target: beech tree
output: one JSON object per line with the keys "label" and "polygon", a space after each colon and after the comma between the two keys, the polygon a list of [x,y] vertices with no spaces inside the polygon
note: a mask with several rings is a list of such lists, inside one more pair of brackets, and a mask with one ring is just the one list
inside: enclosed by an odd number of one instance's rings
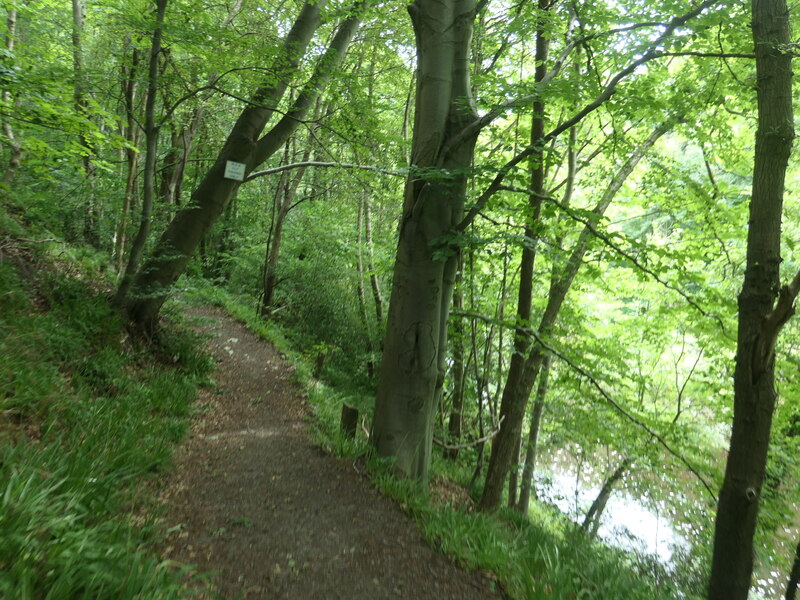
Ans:
{"label": "beech tree", "polygon": [[468,173],[479,128],[468,129],[478,118],[471,92],[469,51],[476,6],[475,0],[418,0],[409,7],[417,45],[418,75],[410,173],[406,184],[376,403],[372,438],[379,455],[393,457],[395,470],[402,475],[426,481],[430,462],[434,417],[443,386],[447,323],[458,261],[456,251],[446,240],[462,219]]}

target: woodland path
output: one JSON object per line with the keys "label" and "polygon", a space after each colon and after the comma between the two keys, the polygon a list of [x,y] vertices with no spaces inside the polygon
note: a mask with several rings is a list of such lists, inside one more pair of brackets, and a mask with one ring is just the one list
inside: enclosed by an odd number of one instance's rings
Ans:
{"label": "woodland path", "polygon": [[202,571],[213,571],[214,589],[225,599],[360,600],[399,599],[466,600],[504,597],[488,575],[463,571],[425,543],[418,529],[394,501],[379,494],[352,462],[327,455],[309,439],[307,428],[309,410],[298,387],[292,383],[292,370],[271,346],[217,308],[191,308],[190,313],[198,329],[210,335],[208,350],[216,360],[215,386],[202,390],[198,401],[202,409],[194,421],[190,435],[175,457],[176,467],[165,482],[166,526],[174,529],[162,551],[163,557],[194,564]]}

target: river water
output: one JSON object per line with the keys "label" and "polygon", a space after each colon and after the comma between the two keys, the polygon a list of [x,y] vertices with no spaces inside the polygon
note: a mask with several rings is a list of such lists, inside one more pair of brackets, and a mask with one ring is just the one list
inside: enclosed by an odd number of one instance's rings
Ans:
{"label": "river water", "polygon": [[[685,547],[689,544],[674,528],[671,520],[632,495],[617,488],[609,499],[601,521],[598,535],[608,543],[619,548],[657,556],[662,563],[669,565],[675,547]],[[575,472],[571,473],[551,464],[537,478],[537,493],[540,499],[556,506],[574,521],[581,522],[587,510],[600,491],[601,483],[577,477]]]}

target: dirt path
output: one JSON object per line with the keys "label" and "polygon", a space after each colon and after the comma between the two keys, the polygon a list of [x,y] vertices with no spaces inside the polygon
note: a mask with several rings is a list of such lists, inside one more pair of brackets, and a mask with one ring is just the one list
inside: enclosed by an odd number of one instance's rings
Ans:
{"label": "dirt path", "polygon": [[485,574],[464,572],[426,545],[415,526],[393,501],[381,496],[350,462],[327,456],[309,441],[306,429],[308,409],[291,380],[292,373],[273,348],[219,310],[204,308],[190,311],[202,320],[199,328],[212,334],[208,347],[217,362],[216,387],[201,392],[200,403],[205,409],[194,424],[191,435],[176,457],[176,468],[167,482],[167,526],[175,528],[163,552],[165,557],[198,565],[202,571],[215,571],[214,585],[223,598],[312,600],[441,599],[473,600],[502,597]]}

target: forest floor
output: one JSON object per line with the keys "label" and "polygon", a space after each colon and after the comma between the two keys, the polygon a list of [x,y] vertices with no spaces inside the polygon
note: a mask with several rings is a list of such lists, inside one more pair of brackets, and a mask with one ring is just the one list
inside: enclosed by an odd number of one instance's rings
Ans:
{"label": "forest floor", "polygon": [[201,390],[198,413],[188,437],[175,456],[175,469],[165,478],[163,496],[166,503],[166,525],[171,532],[162,549],[163,557],[196,565],[202,571],[211,571],[213,589],[226,599],[437,599],[467,600],[505,597],[491,574],[464,571],[426,544],[415,524],[394,501],[381,495],[370,483],[360,464],[327,455],[310,440],[308,428],[311,412],[293,378],[293,370],[272,347],[222,311],[214,308],[191,308],[190,313],[200,331],[209,335],[207,347],[217,364],[214,386]]}

